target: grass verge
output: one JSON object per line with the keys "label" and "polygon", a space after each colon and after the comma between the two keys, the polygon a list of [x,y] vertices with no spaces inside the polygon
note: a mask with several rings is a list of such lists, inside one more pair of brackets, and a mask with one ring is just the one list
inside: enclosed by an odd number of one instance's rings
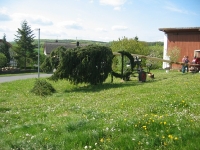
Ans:
{"label": "grass verge", "polygon": [[138,82],[137,78],[131,78],[131,81],[123,82],[118,79],[114,79],[114,83],[110,83],[110,77],[104,84],[95,86],[87,85],[71,85],[68,81],[62,80],[56,82],[48,81],[53,85],[57,92],[50,96],[44,97],[36,96],[30,92],[34,85],[35,79],[21,80],[0,84],[0,141],[1,149],[72,149],[76,150],[87,149],[110,149],[124,150],[131,149],[191,149],[200,149],[200,131],[200,117],[199,86],[200,74],[193,74],[189,73],[183,74],[173,71],[166,73],[160,70],[152,72],[156,75],[154,80],[148,78],[145,83]]}

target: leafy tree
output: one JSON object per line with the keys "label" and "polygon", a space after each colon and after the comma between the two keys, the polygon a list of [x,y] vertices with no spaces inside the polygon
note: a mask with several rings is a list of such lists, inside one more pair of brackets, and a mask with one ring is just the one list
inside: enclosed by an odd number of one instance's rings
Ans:
{"label": "leafy tree", "polygon": [[180,48],[179,48],[175,46],[175,47],[169,49],[167,53],[167,54],[172,62],[178,62],[178,61],[180,57]]}
{"label": "leafy tree", "polygon": [[[113,52],[125,51],[131,53],[131,54],[148,55],[149,53],[149,51],[148,46],[146,42],[139,41],[139,38],[136,36],[135,38],[131,38],[129,39],[125,37],[122,37],[124,38],[117,40],[119,41],[113,41],[110,46]],[[115,59],[114,62],[115,60],[114,64],[120,64],[117,66],[121,66],[120,61],[118,56],[119,59]],[[145,66],[146,64],[146,59],[143,58],[142,62],[142,66]],[[130,60],[125,57],[125,61],[129,61]],[[115,69],[119,69],[119,67],[117,68],[112,68]]]}
{"label": "leafy tree", "polygon": [[0,53],[0,68],[3,67],[5,67],[7,63],[7,59],[5,55],[2,53]]}
{"label": "leafy tree", "polygon": [[[33,50],[37,47],[36,46],[34,43],[34,37],[35,37],[33,33],[32,33],[33,31],[30,26],[29,27],[27,21],[23,21],[22,26],[21,24],[21,29],[18,28],[17,35],[15,35],[16,37],[15,41],[17,45],[14,49],[17,55],[15,58],[19,61],[18,62],[19,64],[22,60],[23,59],[25,69],[28,61],[29,64],[37,60],[37,55],[35,51]],[[21,63],[20,66],[22,66]]]}
{"label": "leafy tree", "polygon": [[[147,56],[159,58],[163,58],[163,45],[162,45],[159,43],[155,43],[155,45],[153,45],[149,46],[149,55]],[[152,65],[151,69],[157,69],[162,67],[162,61],[159,61],[151,59],[147,59],[146,62],[146,64],[150,64]]]}
{"label": "leafy tree", "polygon": [[134,38],[127,39],[129,38],[123,37],[124,38],[117,40],[119,41],[113,41],[110,46],[113,52],[124,51],[126,51],[130,53],[143,55],[147,55],[149,53],[148,50],[148,46],[146,42],[139,41],[138,37],[137,36],[133,39]]}
{"label": "leafy tree", "polygon": [[140,40],[139,39],[137,36],[133,39],[136,41]]}
{"label": "leafy tree", "polygon": [[6,40],[6,36],[5,33],[3,37],[2,44],[0,46],[0,52],[4,54],[6,56],[7,62],[8,63],[9,63],[11,58],[10,59],[10,55],[9,50],[10,46],[7,42]]}
{"label": "leafy tree", "polygon": [[[43,52],[44,51],[40,52],[40,64],[41,64],[44,62],[47,57]],[[41,69],[41,65],[40,66]]]}

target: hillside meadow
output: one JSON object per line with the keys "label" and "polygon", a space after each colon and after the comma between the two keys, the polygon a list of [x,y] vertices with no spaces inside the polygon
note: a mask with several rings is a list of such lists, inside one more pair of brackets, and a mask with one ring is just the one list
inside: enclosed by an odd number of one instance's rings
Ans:
{"label": "hillside meadow", "polygon": [[155,80],[148,78],[146,82],[142,83],[138,81],[137,77],[132,77],[130,81],[124,81],[114,78],[114,82],[110,83],[110,77],[101,85],[92,86],[83,84],[75,85],[71,85],[68,81],[62,80],[55,82],[47,80],[56,89],[56,93],[50,96],[44,97],[37,96],[30,92],[34,85],[35,79],[29,79],[10,82],[0,84],[0,150],[30,150],[82,150],[86,149],[97,150],[127,150],[158,149],[175,150],[179,149],[184,150],[195,150],[200,149],[200,100],[199,89],[200,73],[193,74],[189,73],[183,74],[174,70],[167,73],[163,70],[152,70],[155,75]]}

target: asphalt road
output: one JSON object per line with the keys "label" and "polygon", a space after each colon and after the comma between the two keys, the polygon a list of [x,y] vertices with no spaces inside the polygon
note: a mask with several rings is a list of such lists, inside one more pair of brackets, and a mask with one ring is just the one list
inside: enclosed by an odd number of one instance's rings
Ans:
{"label": "asphalt road", "polygon": [[[0,83],[7,82],[9,82],[17,80],[21,80],[31,78],[38,78],[38,74],[20,74],[22,75],[18,74],[20,75],[8,76],[0,76]],[[53,74],[40,74],[40,77],[49,77]]]}

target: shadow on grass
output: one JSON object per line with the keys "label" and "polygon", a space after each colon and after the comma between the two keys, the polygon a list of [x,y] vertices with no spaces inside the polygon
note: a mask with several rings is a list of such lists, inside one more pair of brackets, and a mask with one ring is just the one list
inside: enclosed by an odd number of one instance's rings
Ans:
{"label": "shadow on grass", "polygon": [[65,90],[65,92],[98,92],[104,90],[106,90],[114,88],[130,87],[138,85],[139,85],[142,83],[138,84],[137,82],[129,81],[125,81],[127,82],[115,83],[106,83],[95,85],[88,85],[81,87],[76,87],[72,89],[68,90],[70,89]]}
{"label": "shadow on grass", "polygon": [[194,75],[189,73],[181,74],[183,73],[178,74],[176,73],[168,74],[164,73],[160,75],[155,77],[154,79],[150,79],[148,76],[146,82],[139,82],[135,77],[131,78],[131,80],[130,81],[120,82],[116,83],[114,80],[114,83],[105,83],[96,85],[92,85],[78,86],[71,89],[66,89],[65,92],[98,92],[103,90],[107,90],[113,88],[121,88],[125,87],[140,86],[144,84],[153,84],[153,82],[159,82],[165,80],[173,79],[173,80],[180,77],[181,76],[191,78],[191,75]]}

